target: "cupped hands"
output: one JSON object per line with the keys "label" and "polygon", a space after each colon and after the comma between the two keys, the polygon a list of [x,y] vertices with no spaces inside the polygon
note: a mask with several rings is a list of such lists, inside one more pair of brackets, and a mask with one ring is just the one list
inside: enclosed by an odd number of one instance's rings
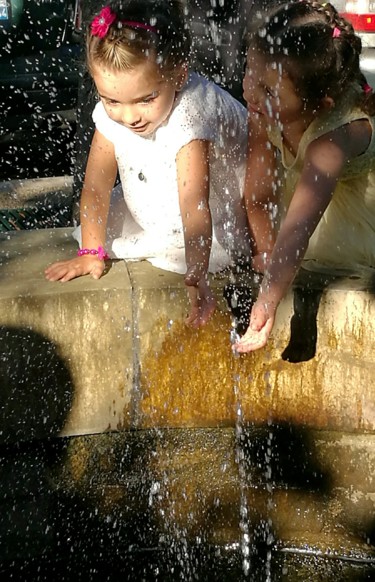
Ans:
{"label": "cupped hands", "polygon": [[275,316],[275,307],[258,300],[257,300],[252,309],[250,317],[250,323],[248,328],[244,335],[233,346],[233,350],[238,353],[246,353],[257,350],[265,346],[268,340],[274,324]]}

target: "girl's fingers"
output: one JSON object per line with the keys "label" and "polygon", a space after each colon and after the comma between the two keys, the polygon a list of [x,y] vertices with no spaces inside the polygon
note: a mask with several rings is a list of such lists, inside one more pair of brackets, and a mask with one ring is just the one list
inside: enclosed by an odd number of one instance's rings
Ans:
{"label": "girl's fingers", "polygon": [[203,326],[209,321],[215,310],[216,306],[216,301],[208,302],[203,301],[198,306],[193,308],[191,312],[185,321],[188,325],[195,328]]}
{"label": "girl's fingers", "polygon": [[55,263],[49,266],[45,271],[46,278],[50,281],[57,281],[66,282],[78,277],[89,274],[95,279],[99,279],[103,273],[105,267],[104,262],[97,258],[85,256],[85,257],[76,258],[71,260]]}
{"label": "girl's fingers", "polygon": [[99,279],[102,275],[104,270],[104,264],[102,261],[101,264],[95,266],[91,271],[91,275],[95,280]]}
{"label": "girl's fingers", "polygon": [[216,300],[207,283],[204,281],[199,283],[198,287],[188,286],[187,287],[191,308],[188,317],[185,319],[185,323],[190,326],[196,328],[204,325],[208,322],[216,308]]}
{"label": "girl's fingers", "polygon": [[255,330],[250,327],[248,329],[244,335],[233,347],[234,350],[239,353],[247,353],[261,348],[265,346],[268,340],[273,327],[274,318],[269,318],[261,329]]}
{"label": "girl's fingers", "polygon": [[58,264],[51,265],[47,270],[46,268],[45,274],[46,278],[50,281],[56,281],[61,279],[66,275],[67,271],[67,267],[62,263],[58,263]]}
{"label": "girl's fingers", "polygon": [[234,344],[234,351],[241,353],[247,353],[261,348],[265,346],[268,338],[265,334],[261,332],[253,332],[250,334],[245,334],[247,337],[243,336],[240,341]]}

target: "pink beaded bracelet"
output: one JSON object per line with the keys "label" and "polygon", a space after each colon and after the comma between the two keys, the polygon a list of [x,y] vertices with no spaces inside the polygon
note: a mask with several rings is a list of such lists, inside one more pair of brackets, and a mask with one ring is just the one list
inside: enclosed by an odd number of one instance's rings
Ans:
{"label": "pink beaded bracelet", "polygon": [[109,255],[108,254],[103,247],[99,246],[98,249],[93,249],[83,248],[78,250],[77,253],[78,256],[82,256],[90,254],[91,255],[97,255],[100,260],[105,260],[109,259]]}

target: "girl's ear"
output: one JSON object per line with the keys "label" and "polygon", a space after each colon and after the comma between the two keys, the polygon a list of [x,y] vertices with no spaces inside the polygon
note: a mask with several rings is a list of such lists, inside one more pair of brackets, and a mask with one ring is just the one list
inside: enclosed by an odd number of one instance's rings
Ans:
{"label": "girl's ear", "polygon": [[176,91],[180,91],[184,85],[187,79],[188,75],[188,67],[187,63],[186,63],[181,66],[179,73],[176,76]]}

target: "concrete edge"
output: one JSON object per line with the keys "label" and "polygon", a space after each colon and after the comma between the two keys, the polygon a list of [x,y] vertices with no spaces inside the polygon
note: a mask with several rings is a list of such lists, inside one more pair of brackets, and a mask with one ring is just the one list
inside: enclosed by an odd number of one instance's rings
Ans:
{"label": "concrete edge", "polygon": [[0,208],[9,209],[27,206],[37,206],[46,204],[51,205],[66,204],[71,201],[73,194],[73,177],[68,175],[54,177],[40,178],[21,180],[12,180],[0,182]]}

